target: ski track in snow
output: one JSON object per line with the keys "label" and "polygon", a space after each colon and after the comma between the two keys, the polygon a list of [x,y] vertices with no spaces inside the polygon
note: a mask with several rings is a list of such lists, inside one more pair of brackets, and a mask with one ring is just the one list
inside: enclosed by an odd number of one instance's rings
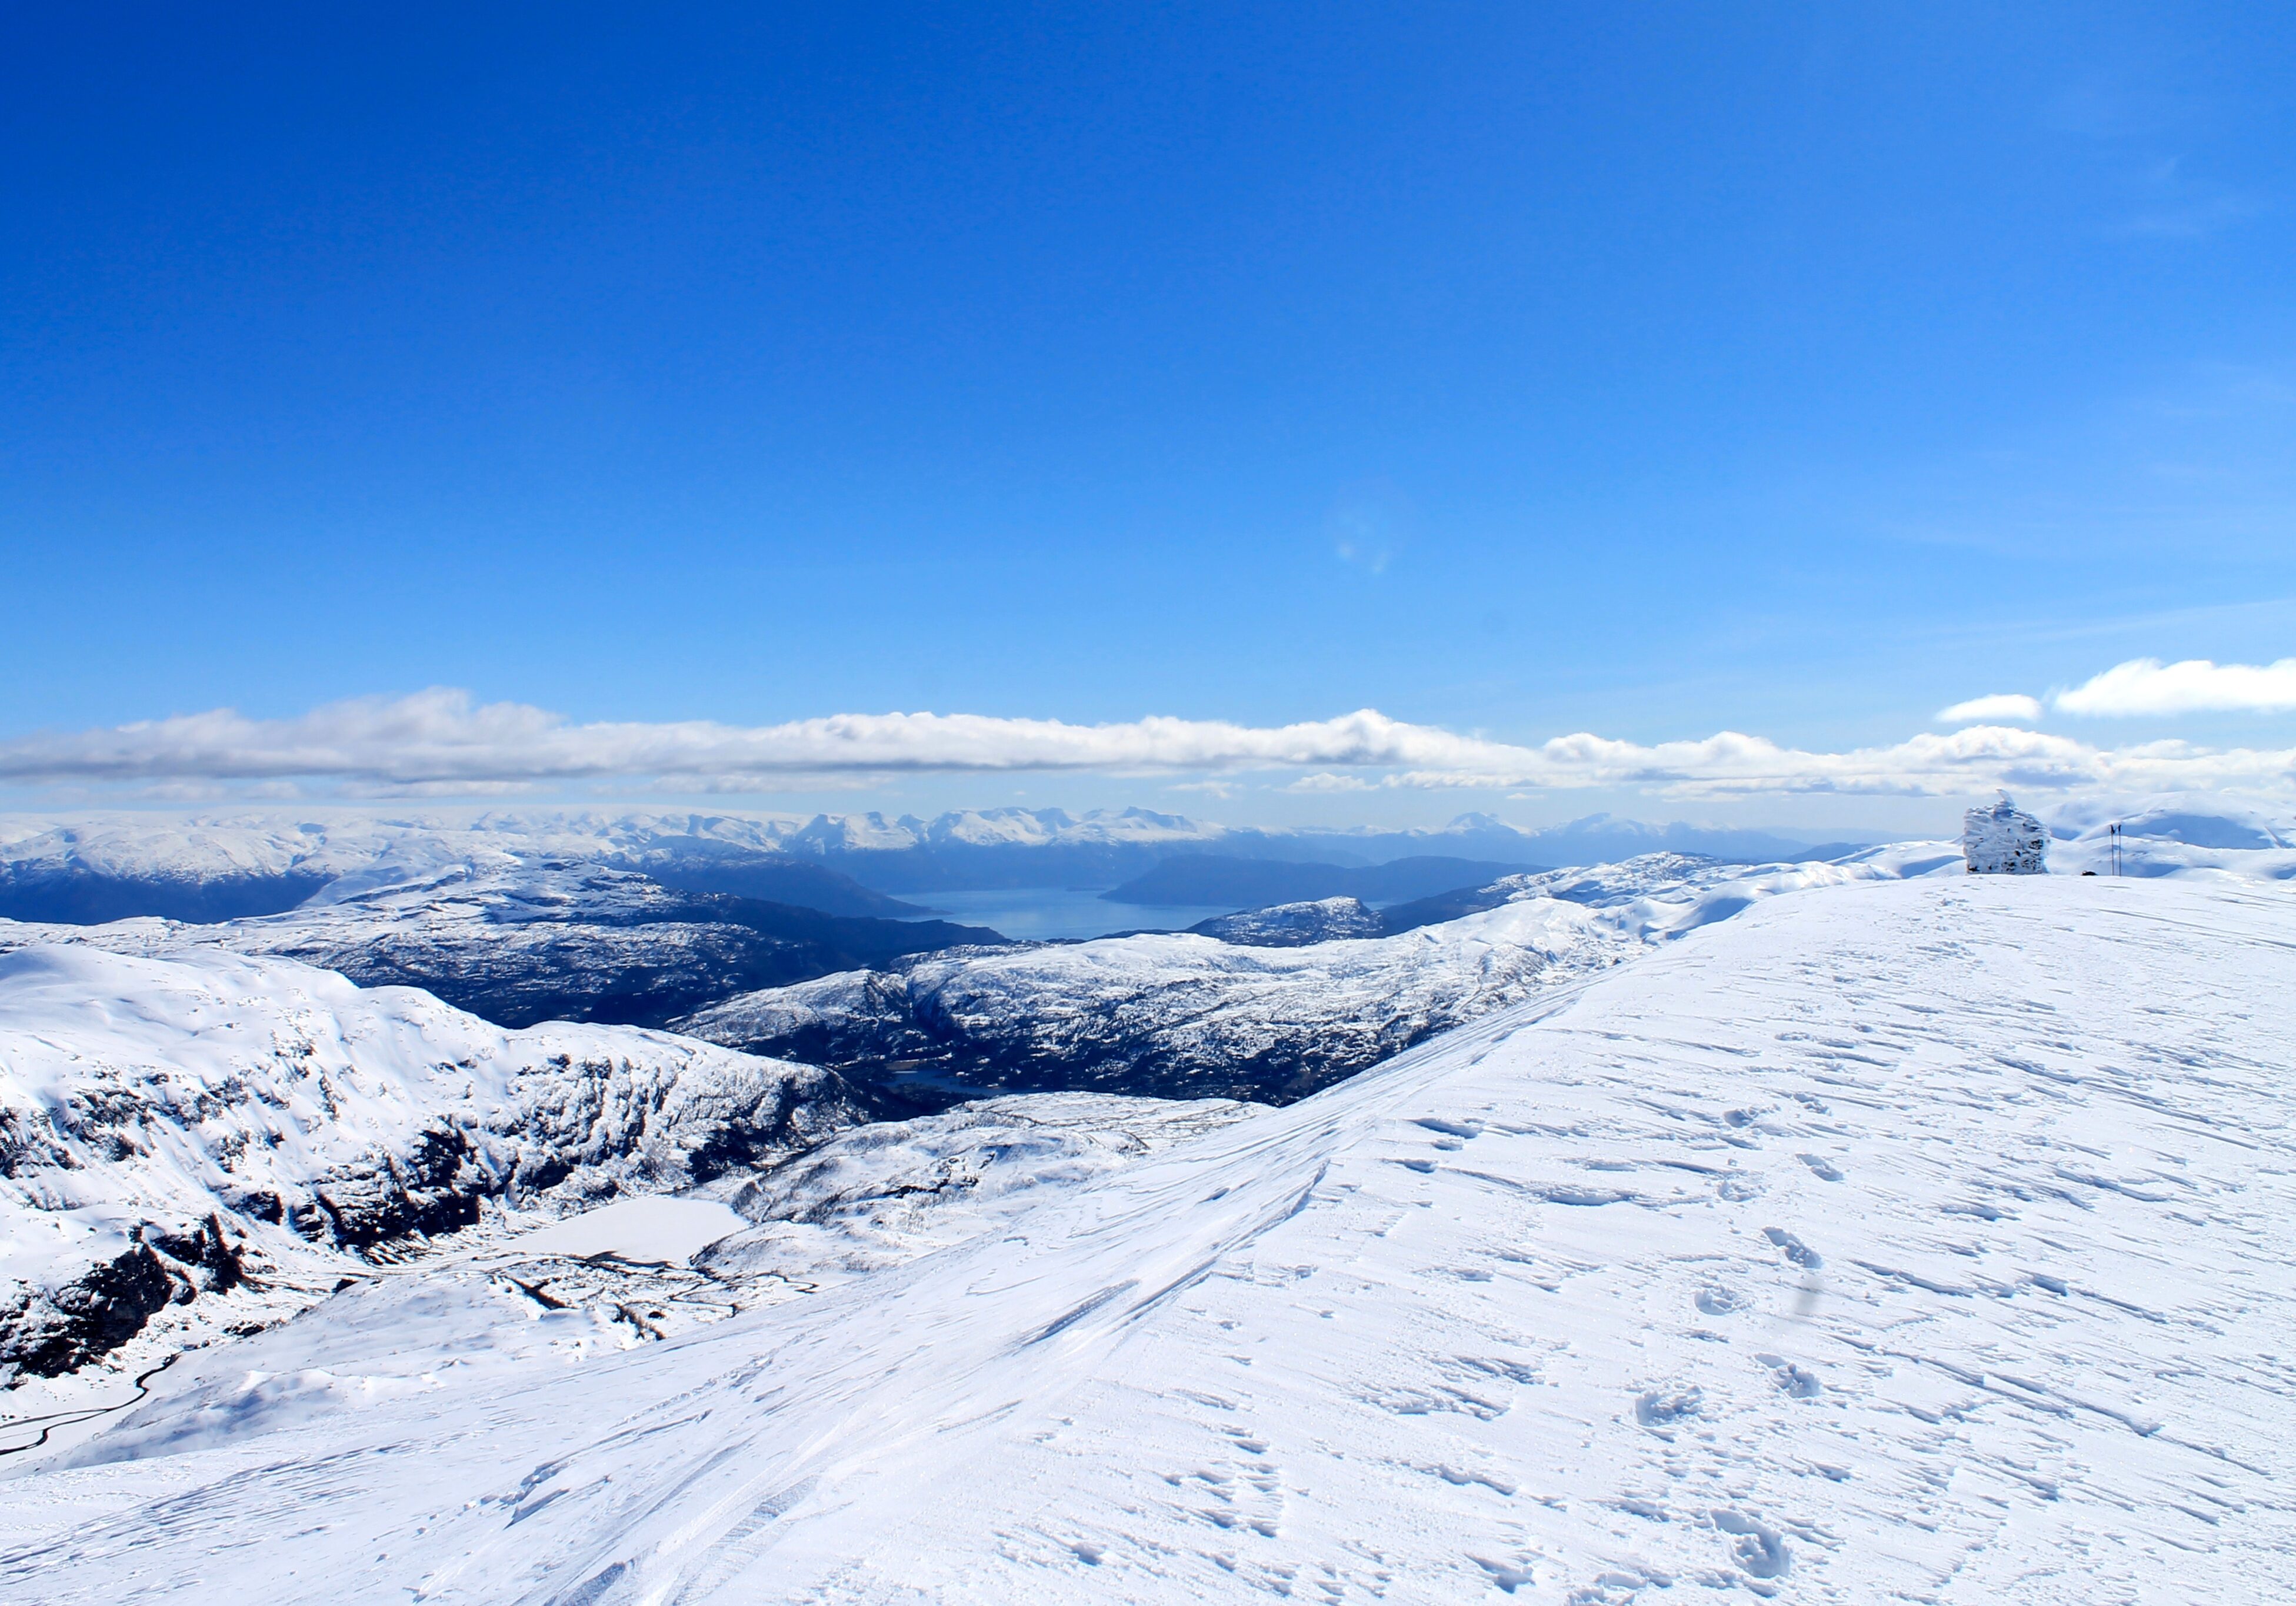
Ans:
{"label": "ski track in snow", "polygon": [[1307,1599],[1623,1601],[1691,1585],[1816,1602],[2248,1600],[2283,1583],[2294,1533],[2289,1073],[2296,1028],[2296,898],[2279,887],[2038,877],[1863,883],[1772,898],[1620,971],[1494,1015],[1290,1108],[1255,1115],[1035,1203],[990,1233],[844,1285],[572,1368],[536,1364],[366,1397],[342,1377],[284,1432],[238,1413],[230,1389],[155,1380],[154,1397],[73,1458],[144,1454],[0,1480],[0,1596],[45,1602],[188,1599],[536,1602]]}

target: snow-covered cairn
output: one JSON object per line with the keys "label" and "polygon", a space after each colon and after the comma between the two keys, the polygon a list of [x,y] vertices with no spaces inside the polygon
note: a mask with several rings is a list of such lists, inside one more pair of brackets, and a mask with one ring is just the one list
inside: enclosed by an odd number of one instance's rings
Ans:
{"label": "snow-covered cairn", "polygon": [[1968,809],[1965,814],[1964,844],[1966,867],[1969,873],[2013,874],[2044,874],[2047,834],[2038,818],[2016,809],[2005,791],[1996,806]]}

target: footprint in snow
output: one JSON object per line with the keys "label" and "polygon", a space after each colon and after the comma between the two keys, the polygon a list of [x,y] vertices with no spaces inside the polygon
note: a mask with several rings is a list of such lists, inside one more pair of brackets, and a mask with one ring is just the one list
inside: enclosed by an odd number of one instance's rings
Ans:
{"label": "footprint in snow", "polygon": [[1788,1260],[1807,1269],[1815,1270],[1821,1268],[1824,1264],[1822,1257],[1792,1233],[1775,1227],[1764,1228],[1764,1235],[1770,1242],[1782,1250]]}
{"label": "footprint in snow", "polygon": [[1736,1538],[1732,1549],[1738,1564],[1751,1577],[1766,1580],[1784,1576],[1792,1569],[1791,1551],[1781,1533],[1747,1514],[1724,1507],[1710,1513],[1715,1528]]}
{"label": "footprint in snow", "polygon": [[1771,1369],[1777,1387],[1792,1397],[1802,1399],[1816,1398],[1824,1393],[1824,1386],[1814,1372],[1779,1356],[1764,1353],[1754,1356],[1758,1362]]}
{"label": "footprint in snow", "polygon": [[1702,1391],[1693,1388],[1676,1392],[1646,1391],[1636,1400],[1635,1412],[1637,1422],[1646,1427],[1666,1427],[1683,1420],[1699,1415],[1702,1408]]}
{"label": "footprint in snow", "polygon": [[1536,1584],[1536,1576],[1529,1559],[1511,1562],[1489,1560],[1480,1556],[1470,1556],[1472,1561],[1488,1574],[1493,1584],[1505,1594],[1512,1594],[1521,1586]]}

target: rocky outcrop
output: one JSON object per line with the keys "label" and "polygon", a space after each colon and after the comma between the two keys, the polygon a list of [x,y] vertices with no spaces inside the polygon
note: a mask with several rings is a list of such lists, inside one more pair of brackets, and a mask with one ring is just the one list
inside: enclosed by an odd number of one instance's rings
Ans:
{"label": "rocky outcrop", "polygon": [[44,1377],[60,1376],[126,1343],[139,1334],[152,1316],[170,1304],[186,1304],[202,1293],[227,1291],[242,1280],[243,1233],[234,1238],[217,1212],[202,1220],[172,1231],[155,1223],[138,1223],[126,1249],[47,1287],[0,1287],[0,1376],[10,1372]]}
{"label": "rocky outcrop", "polygon": [[676,1190],[787,1155],[876,1114],[879,1106],[832,1074],[644,1030],[561,1025],[508,1033],[410,989],[368,990],[300,964],[209,953],[155,961],[78,948],[32,949],[0,957],[0,1226],[12,1251],[0,1274],[0,1372],[53,1376],[119,1348],[168,1308],[284,1274],[318,1297],[344,1272],[479,1221],[489,1200],[552,1211],[625,1193]]}
{"label": "rocky outcrop", "polygon": [[454,1231],[478,1220],[480,1199],[503,1192],[504,1180],[487,1165],[488,1156],[472,1133],[441,1119],[421,1129],[394,1149],[376,1151],[357,1162],[332,1168],[313,1181],[306,1199],[286,1211],[287,1223],[305,1238],[348,1250],[358,1250],[416,1234],[433,1236]]}

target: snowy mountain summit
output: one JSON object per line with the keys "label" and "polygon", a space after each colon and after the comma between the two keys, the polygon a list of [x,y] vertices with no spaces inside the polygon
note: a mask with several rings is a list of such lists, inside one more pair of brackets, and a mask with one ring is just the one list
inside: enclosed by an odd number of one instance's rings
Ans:
{"label": "snowy mountain summit", "polygon": [[[422,1272],[352,1296],[370,1318],[346,1327],[324,1307],[258,1338],[188,1356],[108,1432],[0,1488],[0,1596],[53,1603],[240,1598],[269,1602],[1013,1602],[1227,1600],[1645,1602],[1721,1592],[1841,1602],[2257,1599],[2289,1575],[2296,1417],[2284,1364],[2296,1303],[2286,1225],[2296,1214],[2286,1045],[2296,1038],[2296,896],[2268,880],[1960,876],[1814,884],[1745,905],[1620,966],[1591,971],[1290,1105],[1160,1132],[1123,1163],[1018,1107],[983,1126],[917,1127],[725,1199],[758,1225],[738,1258],[755,1277],[786,1268],[791,1295],[663,1340],[580,1358],[534,1340],[563,1315]],[[1028,1132],[1045,1158],[1035,1185],[985,1201],[971,1234],[844,1200],[881,1175],[929,1200]],[[869,1215],[856,1268],[797,1287],[853,1210]]]}

